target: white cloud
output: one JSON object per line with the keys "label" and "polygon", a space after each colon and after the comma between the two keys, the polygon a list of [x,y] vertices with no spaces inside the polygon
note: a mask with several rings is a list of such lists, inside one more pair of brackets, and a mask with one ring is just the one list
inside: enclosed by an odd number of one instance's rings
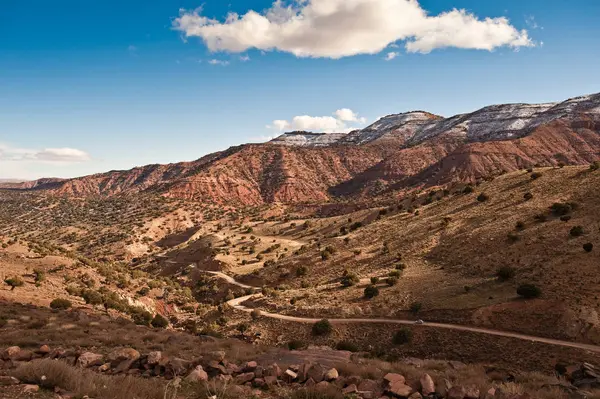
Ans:
{"label": "white cloud", "polygon": [[240,61],[245,62],[246,62],[250,61],[250,57],[248,55],[244,55],[239,57]]}
{"label": "white cloud", "polygon": [[212,59],[207,62],[211,65],[216,65],[225,66],[229,65],[229,61],[214,59]]}
{"label": "white cloud", "polygon": [[385,57],[384,59],[387,61],[390,61],[394,59],[401,54],[397,52],[388,52]]}
{"label": "white cloud", "polygon": [[504,46],[516,48],[534,45],[526,30],[517,30],[506,17],[487,18],[481,19],[465,10],[455,9],[433,16],[421,7],[417,0],[291,0],[290,4],[275,0],[270,9],[260,12],[251,10],[241,16],[233,12],[229,13],[223,22],[202,15],[202,8],[191,11],[181,10],[179,17],[174,19],[173,28],[183,33],[184,37],[200,37],[211,51],[243,52],[253,48],[264,50],[277,50],[291,53],[299,57],[317,57],[338,58],[360,54],[377,54],[393,43],[400,40],[406,41],[405,47],[408,52],[427,53],[435,49],[449,47],[468,49],[491,50]]}
{"label": "white cloud", "polygon": [[0,161],[36,161],[54,163],[74,163],[90,161],[91,159],[90,155],[84,151],[72,148],[48,148],[39,150],[33,149],[14,148],[6,145],[0,144]]}
{"label": "white cloud", "polygon": [[302,115],[293,117],[291,121],[283,120],[274,120],[267,128],[272,129],[278,132],[291,131],[306,131],[330,133],[342,133],[351,131],[366,123],[366,118],[360,117],[353,110],[346,108],[342,108],[333,113],[334,116],[316,116]]}

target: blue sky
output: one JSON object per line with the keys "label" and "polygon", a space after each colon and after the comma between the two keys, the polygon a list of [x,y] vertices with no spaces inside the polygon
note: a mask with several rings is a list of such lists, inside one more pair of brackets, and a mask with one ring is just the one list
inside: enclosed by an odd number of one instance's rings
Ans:
{"label": "blue sky", "polygon": [[[264,10],[272,8],[272,1],[250,0],[159,1],[150,3],[138,0],[3,0],[0,9],[0,178],[70,177],[152,163],[165,163],[196,159],[212,151],[278,134],[280,129],[306,126],[331,130],[363,126],[386,114],[421,109],[447,116],[495,103],[555,101],[600,91],[600,23],[600,0],[494,0],[421,0],[416,6],[407,0],[348,0],[364,7],[335,12],[337,0],[313,0],[289,10],[281,3],[265,25],[247,25],[252,21],[266,22]],[[315,29],[297,29],[285,19],[286,11],[304,15],[304,23],[312,18]],[[237,15],[224,24],[229,12]],[[486,23],[485,18],[507,18]],[[378,29],[367,26],[369,17]]]}

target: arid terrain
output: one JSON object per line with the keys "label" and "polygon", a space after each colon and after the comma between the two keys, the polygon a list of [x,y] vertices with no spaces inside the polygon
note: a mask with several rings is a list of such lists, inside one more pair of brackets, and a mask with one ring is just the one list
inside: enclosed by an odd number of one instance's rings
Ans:
{"label": "arid terrain", "polygon": [[[364,129],[328,137],[304,132],[288,133],[268,143],[242,145],[186,163],[148,166],[73,179],[45,179],[33,182],[0,182],[0,344],[0,393],[6,387],[5,397],[176,398],[377,398],[381,397],[514,398],[599,398],[600,378],[594,364],[600,364],[600,189],[600,94],[554,104],[490,106],[470,114],[444,118],[420,111],[388,116]],[[114,392],[100,389],[104,385],[118,385]],[[75,385],[71,379],[93,381]]]}

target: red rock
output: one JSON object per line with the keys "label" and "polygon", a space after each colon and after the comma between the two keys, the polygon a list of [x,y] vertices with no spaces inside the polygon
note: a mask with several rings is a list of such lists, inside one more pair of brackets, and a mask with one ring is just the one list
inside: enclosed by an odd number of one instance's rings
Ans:
{"label": "red rock", "polygon": [[421,391],[422,394],[426,396],[431,395],[429,394],[435,393],[435,384],[433,380],[429,374],[423,374],[420,379]]}
{"label": "red rock", "polygon": [[349,394],[358,392],[358,389],[356,385],[355,384],[351,384],[342,390],[342,394],[347,395]]}
{"label": "red rock", "polygon": [[405,377],[399,374],[393,373],[389,373],[384,376],[384,382],[385,380],[388,384],[399,383],[404,383],[405,381]]}

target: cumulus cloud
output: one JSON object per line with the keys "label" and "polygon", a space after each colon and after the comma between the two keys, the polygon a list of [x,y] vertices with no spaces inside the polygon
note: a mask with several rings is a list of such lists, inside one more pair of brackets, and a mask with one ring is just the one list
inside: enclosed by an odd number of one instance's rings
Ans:
{"label": "cumulus cloud", "polygon": [[377,54],[396,41],[405,41],[405,49],[409,52],[428,53],[435,49],[450,47],[466,49],[491,50],[504,46],[515,48],[534,46],[526,30],[517,30],[506,17],[487,17],[482,19],[463,9],[454,9],[435,15],[430,15],[422,8],[417,0],[290,0],[289,4],[282,0],[276,0],[269,9],[261,12],[251,10],[242,15],[230,11],[223,22],[202,15],[202,9],[180,11],[180,15],[172,21],[174,29],[181,31],[185,38],[200,37],[210,50],[240,53],[252,48],[263,50],[277,50],[291,53],[299,57],[323,57],[335,59],[360,54]]}
{"label": "cumulus cloud", "polygon": [[229,61],[214,59],[212,59],[207,62],[211,65],[216,65],[225,66],[229,65]]}
{"label": "cumulus cloud", "polygon": [[361,127],[357,125],[363,125],[368,121],[363,117],[359,117],[357,113],[347,108],[343,108],[334,112],[332,116],[316,116],[302,115],[293,117],[291,121],[285,120],[275,120],[266,127],[278,132],[293,131],[305,131],[331,133],[343,133]]}
{"label": "cumulus cloud", "polygon": [[33,149],[14,148],[6,145],[0,144],[0,161],[37,161],[55,163],[74,163],[90,161],[91,159],[90,155],[86,152],[78,149],[70,148],[48,148],[39,150]]}
{"label": "cumulus cloud", "polygon": [[239,57],[240,61],[245,62],[246,62],[250,61],[250,57],[247,55],[243,55]]}
{"label": "cumulus cloud", "polygon": [[394,59],[398,56],[401,55],[397,52],[388,52],[385,57],[384,59],[387,61],[390,61]]}

